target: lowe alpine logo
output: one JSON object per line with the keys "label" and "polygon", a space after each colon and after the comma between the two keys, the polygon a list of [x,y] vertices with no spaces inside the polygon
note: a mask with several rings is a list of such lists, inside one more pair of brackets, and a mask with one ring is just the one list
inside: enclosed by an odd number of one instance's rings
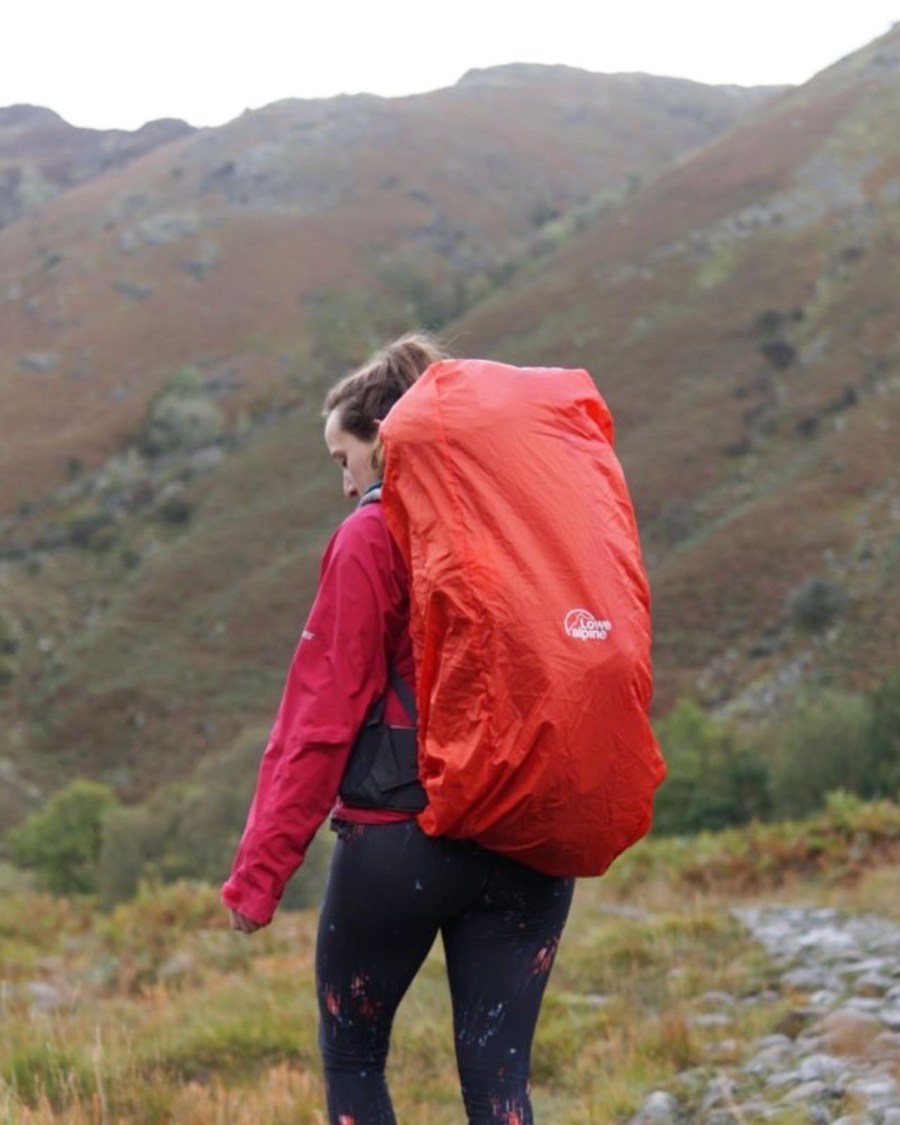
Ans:
{"label": "lowe alpine logo", "polygon": [[564,623],[565,632],[571,637],[584,641],[593,640],[606,640],[612,629],[612,622],[606,619],[597,620],[590,611],[583,609],[572,609],[566,616]]}

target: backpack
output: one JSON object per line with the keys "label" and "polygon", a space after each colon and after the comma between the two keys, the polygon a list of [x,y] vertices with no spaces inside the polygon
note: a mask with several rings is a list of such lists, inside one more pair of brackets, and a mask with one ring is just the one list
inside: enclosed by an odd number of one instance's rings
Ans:
{"label": "backpack", "polygon": [[426,806],[427,798],[418,777],[417,720],[415,701],[411,690],[392,664],[388,671],[388,682],[399,698],[413,727],[397,727],[389,725],[383,720],[386,692],[373,705],[355,741],[339,789],[339,796],[344,803],[352,808],[385,809],[404,812],[418,812]]}
{"label": "backpack", "polygon": [[611,415],[586,371],[519,367],[479,360],[448,360],[433,364],[392,408],[379,429],[386,459],[380,503],[410,572],[410,626],[417,677],[419,775],[429,803],[417,816],[425,833],[470,839],[550,875],[598,875],[651,827],[652,795],[666,769],[648,719],[651,690],[649,593],[631,500],[615,453]]}

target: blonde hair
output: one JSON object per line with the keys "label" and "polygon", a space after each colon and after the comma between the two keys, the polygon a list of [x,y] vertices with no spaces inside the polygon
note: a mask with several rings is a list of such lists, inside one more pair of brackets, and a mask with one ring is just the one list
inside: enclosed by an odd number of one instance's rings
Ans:
{"label": "blonde hair", "polygon": [[[379,421],[383,420],[392,407],[432,363],[449,357],[438,339],[423,330],[401,336],[375,353],[360,367],[336,383],[325,396],[322,417],[328,417],[334,410],[338,410],[342,429],[365,442],[377,438]],[[380,458],[380,446],[375,455]]]}

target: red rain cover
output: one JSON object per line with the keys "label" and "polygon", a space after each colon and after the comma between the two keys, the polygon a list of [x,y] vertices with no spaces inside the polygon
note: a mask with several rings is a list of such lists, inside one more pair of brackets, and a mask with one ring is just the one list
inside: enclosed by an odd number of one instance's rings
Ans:
{"label": "red rain cover", "polygon": [[411,577],[411,630],[417,674],[420,773],[430,804],[418,817],[424,832],[471,839],[549,874],[597,875],[650,828],[653,792],[666,773],[648,718],[651,689],[649,594],[629,492],[613,448],[613,419],[585,370],[521,368],[481,360],[450,360],[434,364],[392,409],[380,429],[386,456],[382,503],[390,529],[407,560]]}

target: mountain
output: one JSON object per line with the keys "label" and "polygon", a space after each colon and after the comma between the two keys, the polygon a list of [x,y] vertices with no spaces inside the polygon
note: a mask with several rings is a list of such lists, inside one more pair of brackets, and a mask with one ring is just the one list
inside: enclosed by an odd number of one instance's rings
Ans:
{"label": "mountain", "polygon": [[583,364],[593,373],[619,420],[620,448],[637,501],[655,596],[656,651],[661,709],[685,693],[728,711],[759,717],[777,713],[807,681],[866,689],[900,654],[900,457],[900,309],[894,297],[900,285],[900,132],[900,27],[764,108],[749,121],[670,168],[496,299],[475,308],[457,328],[484,351],[518,361]]}
{"label": "mountain", "polygon": [[[128,799],[145,794],[268,718],[314,587],[321,547],[342,511],[337,478],[321,451],[319,404],[326,384],[388,335],[421,320],[442,325],[456,351],[589,367],[614,410],[654,578],[660,708],[695,690],[719,705],[739,701],[751,686],[841,651],[861,683],[884,662],[889,612],[860,617],[867,604],[850,566],[858,511],[874,526],[873,608],[890,577],[890,534],[878,518],[895,479],[877,418],[892,400],[888,238],[895,149],[884,115],[897,93],[891,36],[793,92],[714,88],[638,75],[604,76],[561,68],[511,67],[471,74],[449,91],[390,101],[367,96],[271,105],[217,129],[192,133],[74,187],[0,232],[0,409],[3,421],[0,662],[3,758],[11,818],[26,797],[78,772],[111,780]],[[840,587],[844,602],[828,629],[801,635],[784,602],[809,577]],[[871,377],[847,367],[862,330],[873,353]]]}
{"label": "mountain", "polygon": [[554,237],[554,222],[577,205],[588,211],[610,204],[668,162],[719,133],[760,100],[761,92],[711,88],[679,80],[597,75],[567,68],[514,66],[470,75],[456,87],[423,96],[389,100],[364,95],[309,102],[286,101],[244,115],[222,128],[187,134],[69,190],[0,232],[0,409],[11,437],[0,451],[0,508],[14,505],[59,482],[72,459],[94,466],[118,449],[165,380],[183,364],[197,364],[212,377],[239,385],[227,404],[234,411],[285,397],[286,373],[340,370],[383,336],[416,320],[447,322],[506,278],[517,261],[529,259]]}
{"label": "mountain", "polygon": [[165,119],[149,122],[137,131],[83,129],[71,126],[52,110],[27,104],[0,108],[0,229],[45,204],[65,190],[100,175],[107,170],[130,162],[159,146],[194,132],[184,121]]}

